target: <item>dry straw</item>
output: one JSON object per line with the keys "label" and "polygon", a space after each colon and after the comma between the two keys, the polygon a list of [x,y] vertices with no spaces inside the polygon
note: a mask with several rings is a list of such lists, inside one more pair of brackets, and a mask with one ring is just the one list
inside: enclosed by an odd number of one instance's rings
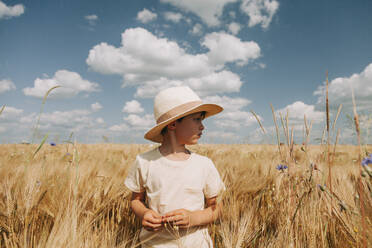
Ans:
{"label": "dry straw", "polygon": [[313,120],[310,121],[309,126],[307,123],[306,115],[304,115],[304,121],[305,131],[305,135],[304,144],[306,149],[309,142],[310,136],[310,135],[313,123]]}
{"label": "dry straw", "polygon": [[[84,145],[73,143],[73,163],[63,159],[66,150],[63,144],[53,147],[44,145],[30,165],[27,171],[22,170],[25,154],[34,152],[34,146],[18,145],[3,145],[0,151],[0,163],[4,165],[0,169],[2,196],[0,200],[0,224],[2,231],[0,239],[0,247],[133,247],[138,246],[139,221],[130,210],[129,193],[122,185],[122,181],[137,154],[152,149],[148,146],[103,144],[99,145]],[[210,157],[215,163],[226,185],[226,192],[220,197],[224,204],[222,220],[210,225],[209,231],[214,239],[215,247],[223,248],[236,247],[342,247],[357,247],[362,227],[360,223],[360,209],[352,197],[358,186],[354,181],[359,172],[352,161],[356,151],[355,147],[341,145],[336,150],[345,157],[335,158],[343,163],[333,169],[334,184],[333,193],[323,185],[321,169],[326,165],[326,160],[318,160],[323,151],[322,147],[310,146],[307,152],[308,158],[301,152],[294,148],[295,153],[299,152],[298,161],[291,172],[277,171],[274,166],[282,161],[276,147],[264,145],[200,145],[190,147],[192,151]],[[371,200],[366,193],[364,202],[370,207]],[[318,168],[310,167],[309,161],[317,161]],[[366,221],[371,220],[371,216],[365,215]],[[372,231],[367,228],[366,232],[372,236]],[[47,165],[43,171],[41,164]],[[368,191],[368,185],[362,187]],[[24,202],[29,202],[27,209]]]}
{"label": "dry straw", "polygon": [[0,116],[2,114],[3,110],[4,110],[6,105],[3,105],[3,106],[0,111]]}
{"label": "dry straw", "polygon": [[327,156],[328,174],[328,182],[330,189],[331,193],[332,191],[332,167],[330,159],[330,126],[329,111],[329,107],[328,88],[328,83],[329,85],[328,78],[328,71],[326,71],[326,121],[327,139]]}
{"label": "dry straw", "polygon": [[42,104],[41,106],[39,115],[34,129],[32,137],[31,144],[33,144],[34,140],[35,137],[37,132],[40,120],[44,107],[45,104],[48,96],[51,92],[53,90],[57,88],[62,87],[58,85],[56,86],[55,86],[49,89],[45,94],[43,98]]}
{"label": "dry straw", "polygon": [[275,124],[276,132],[277,142],[279,153],[281,158],[283,158],[282,156],[280,140],[279,129],[277,124],[276,117],[273,105],[271,104],[270,104],[272,112],[273,118]]}
{"label": "dry straw", "polygon": [[367,239],[365,218],[364,199],[364,195],[362,181],[362,169],[360,165],[361,164],[362,156],[362,152],[360,134],[360,130],[359,119],[358,114],[356,108],[356,104],[355,100],[354,91],[351,85],[350,84],[351,88],[352,97],[353,109],[354,119],[357,136],[358,145],[359,149],[358,156],[359,176],[358,180],[359,182],[359,186],[358,191],[361,213],[361,220],[364,234],[363,237],[363,246],[366,248],[367,246],[366,239]]}
{"label": "dry straw", "polygon": [[257,121],[264,135],[265,133],[266,135],[266,132],[259,118],[256,113],[252,110],[249,111],[253,114],[253,115]]}
{"label": "dry straw", "polygon": [[336,123],[338,119],[342,108],[342,104],[340,104],[335,118],[332,126],[332,130],[334,130],[336,125]]}
{"label": "dry straw", "polygon": [[[294,126],[290,127],[288,111],[285,118],[281,117],[282,125],[291,157],[291,172],[276,165],[286,162],[282,153],[278,126],[273,106],[271,105],[276,131],[279,153],[275,146],[267,145],[201,145],[189,147],[193,152],[207,156],[213,160],[226,186],[226,191],[219,197],[223,203],[222,218],[208,226],[215,247],[221,248],[242,247],[365,247],[372,246],[372,229],[365,227],[372,222],[372,205],[371,182],[368,177],[362,182],[360,167],[361,152],[360,137],[358,137],[359,147],[338,144],[340,129],[338,129],[333,149],[332,164],[338,164],[332,168],[332,192],[324,183],[325,171],[328,164],[323,146],[308,145],[313,122],[304,117],[305,148],[301,149],[294,144],[295,137]],[[82,247],[121,248],[137,247],[142,244],[138,239],[141,226],[140,222],[130,210],[130,193],[122,183],[137,155],[154,148],[147,145],[117,145],[113,144],[85,145],[72,142],[72,133],[66,143],[51,147],[45,145],[47,135],[38,147],[31,145],[1,145],[0,154],[0,184],[0,247]],[[358,136],[360,136],[359,123],[353,94],[355,124]],[[340,106],[332,127],[333,132],[341,110]],[[257,115],[251,110],[264,133],[264,129]],[[353,161],[359,151],[358,169]],[[28,161],[27,171],[23,169],[28,157],[34,157]],[[71,145],[73,153],[66,156]],[[366,146],[366,150],[372,150],[372,146]],[[324,135],[328,128],[325,124]]]}

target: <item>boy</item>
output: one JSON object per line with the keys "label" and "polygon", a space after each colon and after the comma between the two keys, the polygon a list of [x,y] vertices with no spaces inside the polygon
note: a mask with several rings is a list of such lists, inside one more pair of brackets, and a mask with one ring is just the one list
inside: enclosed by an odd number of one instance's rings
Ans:
{"label": "boy", "polygon": [[154,114],[157,125],[145,134],[146,139],[162,144],[158,147],[137,157],[129,172],[124,184],[132,191],[131,207],[133,211],[142,221],[142,229],[140,235],[141,247],[183,247],[188,248],[213,247],[206,225],[214,221],[219,217],[220,207],[216,201],[217,196],[225,187],[213,163],[209,158],[191,152],[184,146],[196,144],[204,129],[202,120],[223,110],[220,106],[213,104],[203,104],[199,97],[188,87],[173,87],[162,91],[154,98]]}

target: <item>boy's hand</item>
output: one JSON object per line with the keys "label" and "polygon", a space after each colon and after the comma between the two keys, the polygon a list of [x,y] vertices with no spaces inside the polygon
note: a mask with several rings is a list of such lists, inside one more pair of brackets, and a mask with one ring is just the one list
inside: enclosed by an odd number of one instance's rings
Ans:
{"label": "boy's hand", "polygon": [[188,228],[193,226],[194,225],[192,216],[192,212],[188,210],[184,209],[179,209],[166,213],[163,217],[163,222],[169,223],[173,225],[173,226],[177,226],[180,228]]}
{"label": "boy's hand", "polygon": [[152,210],[147,210],[144,214],[142,220],[142,225],[146,230],[151,231],[159,231],[162,227],[162,218],[159,214]]}

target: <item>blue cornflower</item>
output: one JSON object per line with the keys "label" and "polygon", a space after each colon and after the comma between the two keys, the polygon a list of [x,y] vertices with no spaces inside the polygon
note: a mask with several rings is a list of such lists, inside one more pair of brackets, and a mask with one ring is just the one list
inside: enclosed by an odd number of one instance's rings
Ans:
{"label": "blue cornflower", "polygon": [[361,163],[362,166],[367,166],[368,164],[372,164],[372,154],[369,154],[369,157],[364,158]]}
{"label": "blue cornflower", "polygon": [[56,143],[52,142],[49,144],[52,146],[56,146]]}
{"label": "blue cornflower", "polygon": [[276,169],[280,171],[283,171],[288,168],[288,166],[280,164],[276,166]]}

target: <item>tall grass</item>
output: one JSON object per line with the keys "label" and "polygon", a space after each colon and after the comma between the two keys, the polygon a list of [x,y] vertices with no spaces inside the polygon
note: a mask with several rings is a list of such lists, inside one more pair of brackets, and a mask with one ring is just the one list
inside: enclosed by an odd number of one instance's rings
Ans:
{"label": "tall grass", "polygon": [[32,134],[31,144],[35,143],[34,142],[35,137],[37,133],[40,120],[48,95],[55,89],[62,87],[58,85],[57,86],[51,87],[44,95],[43,100],[41,105],[39,114],[33,131]]}
{"label": "tall grass", "polygon": [[[276,165],[283,162],[275,147],[271,145],[200,145],[190,147],[193,151],[209,157],[214,161],[228,189],[219,197],[225,207],[220,221],[208,226],[216,247],[362,247],[362,233],[366,233],[368,246],[372,245],[371,234],[372,208],[371,177],[363,177],[361,182],[363,203],[366,228],[360,223],[361,211],[358,193],[359,182],[358,147],[354,146],[339,145],[334,157],[332,174],[333,190],[331,191],[323,184],[328,172],[323,147],[308,145],[306,152],[300,146],[294,145],[293,150],[294,161],[290,170],[277,170]],[[65,144],[55,146],[44,145],[32,160],[27,160],[36,149],[37,145],[0,145],[0,226],[1,230],[0,247],[135,247],[140,227],[139,222],[129,208],[129,191],[122,185],[128,169],[136,155],[152,148],[147,145],[121,145],[107,144],[97,145]],[[365,151],[372,153],[372,146],[364,146]],[[289,153],[287,146],[282,146],[283,152]]]}
{"label": "tall grass", "polygon": [[[280,112],[279,115],[287,145],[281,144],[278,124],[274,109],[271,105],[277,138],[277,145],[200,145],[189,147],[193,151],[211,158],[220,172],[227,189],[218,199],[224,206],[220,220],[208,226],[215,247],[231,248],[236,247],[372,247],[372,171],[366,167],[364,175],[360,164],[363,154],[372,154],[372,146],[361,146],[359,124],[353,95],[355,125],[359,146],[338,145],[339,129],[332,149],[330,138],[330,122],[328,102],[328,79],[327,77],[326,100],[326,123],[320,147],[308,144],[313,122],[308,123],[304,115],[304,141],[302,146],[294,145],[294,128],[289,129],[288,112],[284,118]],[[140,229],[140,222],[130,210],[130,193],[124,186],[123,182],[127,173],[137,154],[153,148],[148,145],[117,145],[113,144],[87,145],[72,143],[72,133],[66,144],[51,146],[46,145],[47,134],[39,145],[0,145],[0,232],[0,247],[139,247],[138,237]],[[52,88],[45,94],[33,135],[34,139],[47,96],[57,86]],[[332,127],[333,132],[342,107],[340,105]],[[251,111],[261,128],[262,132],[266,134],[258,116]],[[327,132],[327,149],[323,147],[325,132]]]}

